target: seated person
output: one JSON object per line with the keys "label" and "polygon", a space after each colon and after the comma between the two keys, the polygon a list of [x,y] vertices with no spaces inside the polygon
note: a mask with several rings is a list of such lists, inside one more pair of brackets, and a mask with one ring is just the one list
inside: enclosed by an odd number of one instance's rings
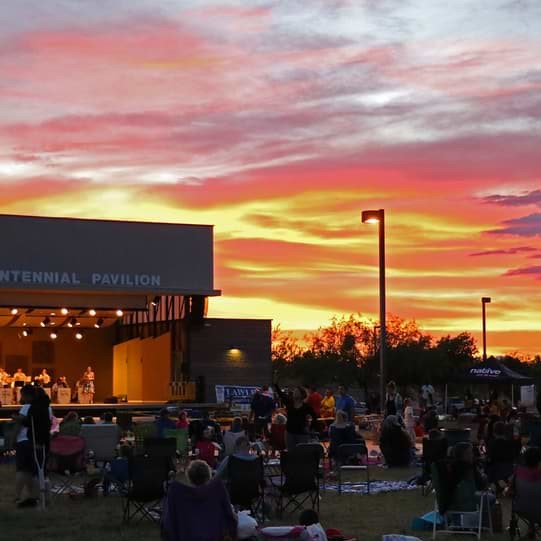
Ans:
{"label": "seated person", "polygon": [[495,423],[493,429],[493,438],[487,443],[487,472],[490,482],[507,481],[511,476],[513,472],[513,466],[520,453],[520,440],[507,439],[507,425],[501,421]]}
{"label": "seated person", "polygon": [[329,447],[329,456],[331,459],[335,457],[338,447],[343,444],[352,444],[358,441],[355,431],[355,427],[352,423],[348,422],[347,413],[337,409],[335,422],[329,427],[329,438],[330,442]]}
{"label": "seated person", "polygon": [[169,541],[212,541],[237,538],[237,518],[232,508],[228,494],[222,481],[218,479],[211,479],[211,472],[207,463],[200,460],[193,460],[188,467],[186,474],[188,485],[174,481],[170,483],[164,506],[162,528],[165,539]]}
{"label": "seated person", "polygon": [[246,436],[242,426],[242,420],[239,416],[232,419],[231,430],[224,432],[223,439],[225,451],[225,455],[228,456],[232,454],[235,450],[236,443],[239,438]]}
{"label": "seated person", "polygon": [[211,468],[215,468],[217,463],[216,455],[221,451],[221,447],[214,441],[214,430],[210,427],[206,427],[203,431],[201,439],[198,440],[195,446],[195,451],[199,459],[205,461]]}
{"label": "seated person", "polygon": [[277,414],[275,417],[274,422],[271,424],[269,441],[270,445],[275,452],[281,452],[286,448],[285,433],[287,418],[282,414]]}
{"label": "seated person", "polygon": [[158,437],[163,438],[164,436],[164,431],[168,429],[176,429],[176,423],[169,417],[169,413],[167,408],[162,408],[159,413],[159,415],[154,423],[156,427]]}
{"label": "seated person", "polygon": [[513,497],[513,511],[525,520],[529,522],[529,538],[535,538],[535,524],[541,525],[541,450],[537,447],[530,447],[523,453],[523,464],[517,466],[512,482],[511,493]]}
{"label": "seated person", "polygon": [[[236,440],[235,448],[233,453],[230,455],[242,460],[251,461],[257,459],[258,457],[257,453],[251,453],[251,447],[250,443],[246,437],[242,436]],[[225,480],[227,479],[228,473],[227,469],[229,462],[229,456],[226,456],[219,465],[216,470],[215,476]]]}
{"label": "seated person", "polygon": [[437,413],[435,407],[430,407],[426,412],[423,417],[422,422],[424,429],[424,433],[428,433],[433,429],[438,429],[438,418]]}
{"label": "seated person", "polygon": [[62,421],[59,426],[59,434],[64,435],[75,436],[79,436],[81,432],[81,422],[78,415],[76,411],[69,411],[66,415]]}
{"label": "seated person", "polygon": [[105,412],[102,417],[102,424],[113,424],[113,419],[114,417],[112,412],[108,411],[109,412]]}
{"label": "seated person", "polygon": [[[451,461],[441,461],[434,465],[437,470],[437,476],[439,480],[436,487],[439,505],[441,512],[448,510],[463,511],[475,511],[478,507],[480,500],[480,492],[486,490],[487,486],[486,478],[482,474],[475,463],[474,458],[473,446],[468,442],[461,442],[454,446],[451,453]],[[493,496],[488,496],[488,505],[494,500]]]}
{"label": "seated person", "polygon": [[221,447],[223,443],[222,434],[221,428],[218,422],[211,418],[208,410],[203,411],[203,417],[201,423],[202,431],[206,428],[212,428],[213,440],[216,443]]}
{"label": "seated person", "polygon": [[119,450],[119,456],[112,461],[104,472],[103,487],[103,492],[104,496],[109,495],[111,484],[122,485],[128,482],[129,478],[129,473],[128,458],[132,452],[132,448],[128,445],[122,445]]}
{"label": "seated person", "polygon": [[327,541],[327,536],[325,531],[319,521],[319,515],[315,510],[311,509],[306,509],[301,512],[299,519],[299,524],[306,527],[306,530],[312,540],[321,541]]}
{"label": "seated person", "polygon": [[183,410],[179,412],[178,419],[176,423],[176,428],[179,429],[188,429],[189,427],[189,421],[187,413],[185,410]]}
{"label": "seated person", "polygon": [[96,424],[94,418],[91,416],[85,416],[82,421],[82,424]]}
{"label": "seated person", "polygon": [[406,467],[410,465],[411,459],[412,442],[408,434],[402,425],[399,418],[395,415],[390,415],[383,421],[380,438],[380,448],[388,467]]}

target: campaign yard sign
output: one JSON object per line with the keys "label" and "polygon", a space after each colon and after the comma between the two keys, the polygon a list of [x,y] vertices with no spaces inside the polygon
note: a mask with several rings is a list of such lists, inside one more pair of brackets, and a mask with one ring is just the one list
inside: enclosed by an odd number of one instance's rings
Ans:
{"label": "campaign yard sign", "polygon": [[217,402],[230,404],[231,408],[236,410],[247,411],[250,409],[250,404],[253,396],[257,389],[257,386],[220,385],[216,385],[215,388]]}

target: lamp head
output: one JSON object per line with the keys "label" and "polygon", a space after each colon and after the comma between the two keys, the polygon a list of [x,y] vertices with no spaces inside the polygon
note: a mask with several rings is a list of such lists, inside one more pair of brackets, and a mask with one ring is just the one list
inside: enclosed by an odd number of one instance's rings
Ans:
{"label": "lamp head", "polygon": [[367,223],[371,224],[378,223],[382,221],[383,213],[383,208],[378,210],[368,210],[362,211],[361,215],[361,219],[362,223]]}
{"label": "lamp head", "polygon": [[482,297],[482,299],[481,300],[483,304],[486,304],[491,303],[491,298],[489,297]]}

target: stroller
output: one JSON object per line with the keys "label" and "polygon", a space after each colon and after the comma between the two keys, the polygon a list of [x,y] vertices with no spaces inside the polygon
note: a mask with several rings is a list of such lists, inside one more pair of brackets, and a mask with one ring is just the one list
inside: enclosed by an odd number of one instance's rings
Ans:
{"label": "stroller", "polygon": [[520,528],[521,524],[527,528],[528,538],[535,539],[537,535],[541,535],[541,470],[537,469],[531,469],[519,464],[516,468],[513,480],[513,497],[509,533],[511,541],[521,536]]}

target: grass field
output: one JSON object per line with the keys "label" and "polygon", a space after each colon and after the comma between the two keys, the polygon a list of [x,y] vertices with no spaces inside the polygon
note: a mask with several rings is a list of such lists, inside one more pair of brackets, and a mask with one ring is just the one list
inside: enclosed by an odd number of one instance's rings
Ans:
{"label": "grass field", "polygon": [[[121,501],[116,495],[105,498],[101,496],[89,499],[73,500],[66,496],[57,497],[45,512],[34,509],[18,510],[13,502],[14,467],[10,465],[0,465],[0,541],[59,541],[111,541],[115,540],[146,541],[159,540],[158,528],[146,522],[135,526],[121,524]],[[369,541],[380,539],[382,534],[395,533],[414,535],[423,539],[430,539],[430,532],[411,532],[409,528],[412,518],[431,510],[434,502],[432,496],[423,497],[420,490],[366,496],[346,494],[339,496],[334,492],[328,491],[322,494],[320,518],[324,527],[335,527],[347,534],[356,536],[359,541]],[[412,478],[416,470],[387,470],[373,467],[373,477],[379,479],[399,480]],[[271,520],[269,524],[294,524],[296,516],[281,521]],[[504,526],[509,522],[509,502],[504,501]],[[493,541],[508,539],[507,533],[492,536]]]}

